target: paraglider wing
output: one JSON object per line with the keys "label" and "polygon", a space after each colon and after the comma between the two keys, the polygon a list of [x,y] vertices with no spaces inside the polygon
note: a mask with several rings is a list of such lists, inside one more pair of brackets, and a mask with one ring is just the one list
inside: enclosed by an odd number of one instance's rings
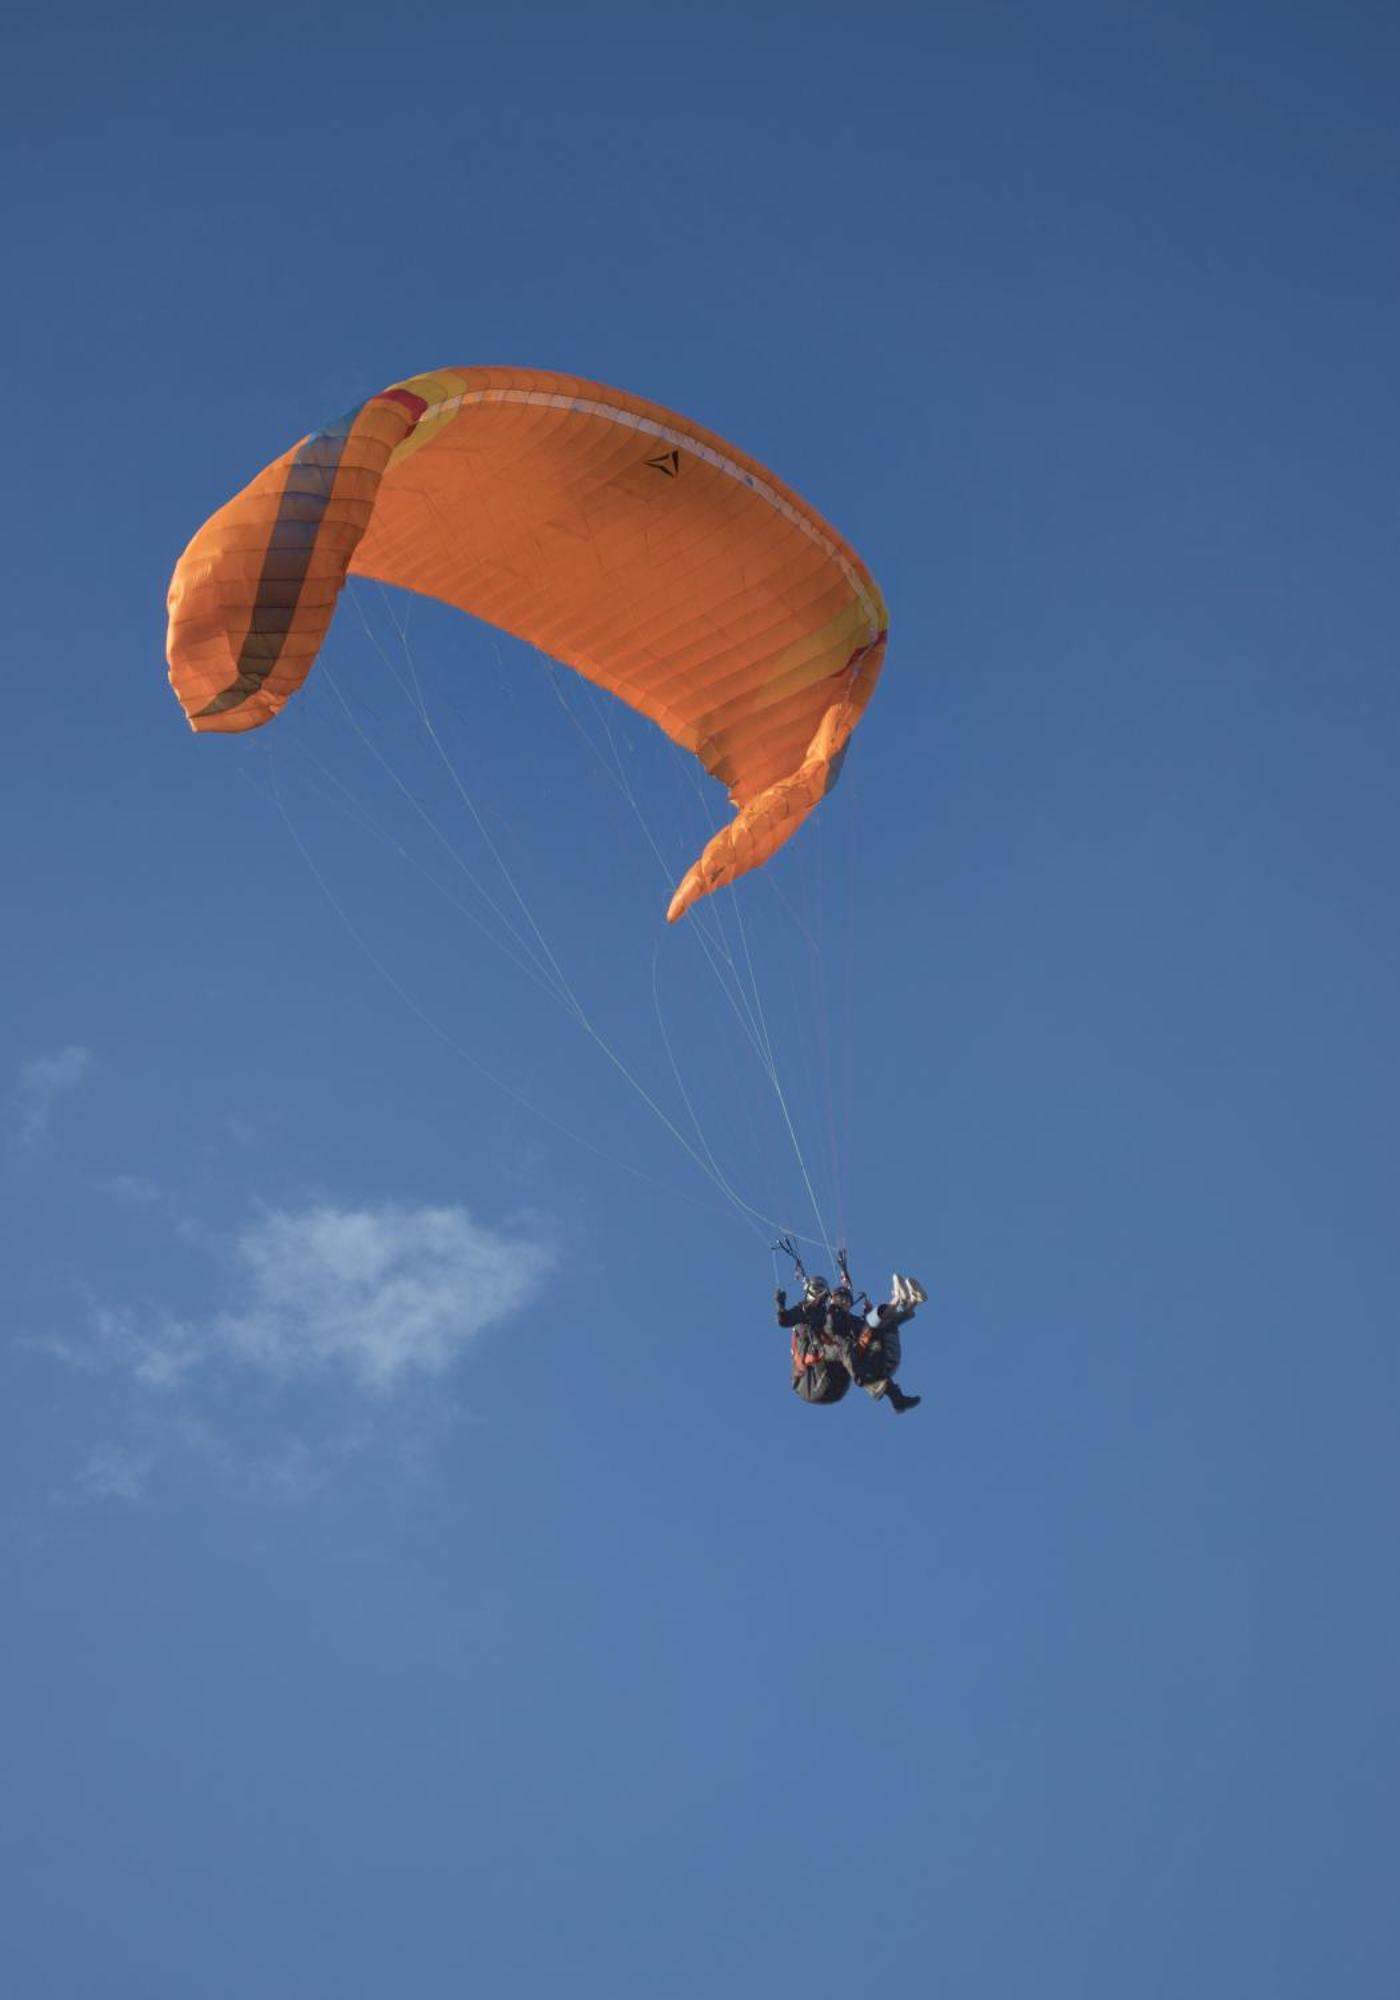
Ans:
{"label": "paraglider wing", "polygon": [[183,554],[171,582],[168,656],[174,688],[196,730],[243,731],[271,719],[306,677],[322,642],[347,572],[440,598],[542,649],[649,717],[726,785],[737,816],[713,838],[679,885],[667,914],[673,921],[700,897],[764,862],[792,834],[834,783],[847,741],[872,692],[883,661],[887,621],[880,593],[855,552],[796,494],[733,446],[655,404],[576,378],[515,369],[467,368],[414,377],[385,391],[278,459],[208,521]]}

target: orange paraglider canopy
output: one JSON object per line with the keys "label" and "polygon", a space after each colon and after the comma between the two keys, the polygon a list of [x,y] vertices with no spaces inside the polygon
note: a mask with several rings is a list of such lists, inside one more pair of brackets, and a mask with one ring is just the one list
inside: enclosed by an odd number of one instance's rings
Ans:
{"label": "orange paraglider canopy", "polygon": [[171,683],[195,730],[242,731],[269,721],[303,682],[321,646],[346,574],[366,576],[444,600],[540,648],[649,717],[727,786],[737,817],[711,840],[675,891],[668,917],[770,858],[834,783],[846,743],[872,692],[884,658],[887,618],[879,591],[857,554],[809,505],[756,462],[702,427],[644,400],[577,378],[506,368],[463,368],[409,378],[287,451],[209,519],[180,558],[170,585],[168,653]]}

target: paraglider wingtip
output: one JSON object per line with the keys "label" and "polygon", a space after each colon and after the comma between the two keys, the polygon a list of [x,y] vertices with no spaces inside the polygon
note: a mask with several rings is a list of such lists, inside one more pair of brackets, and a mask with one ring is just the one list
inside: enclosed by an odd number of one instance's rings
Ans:
{"label": "paraglider wingtip", "polygon": [[668,924],[675,923],[683,916],[702,893],[701,885],[695,878],[695,871],[691,870],[677,888],[668,907],[666,918]]}

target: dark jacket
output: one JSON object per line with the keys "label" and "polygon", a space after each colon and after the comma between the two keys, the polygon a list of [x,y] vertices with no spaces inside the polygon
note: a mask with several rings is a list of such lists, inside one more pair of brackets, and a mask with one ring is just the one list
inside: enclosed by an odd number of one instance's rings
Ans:
{"label": "dark jacket", "polygon": [[844,1361],[841,1335],[827,1324],[834,1310],[828,1298],[810,1302],[803,1300],[793,1307],[777,1306],[777,1322],[781,1327],[792,1330],[792,1388],[804,1400],[814,1403],[835,1403],[843,1398],[851,1385],[851,1374]]}
{"label": "dark jacket", "polygon": [[847,1354],[852,1376],[863,1388],[893,1377],[902,1360],[901,1326],[914,1317],[914,1309],[899,1309],[891,1304],[878,1307],[868,1316],[853,1323]]}

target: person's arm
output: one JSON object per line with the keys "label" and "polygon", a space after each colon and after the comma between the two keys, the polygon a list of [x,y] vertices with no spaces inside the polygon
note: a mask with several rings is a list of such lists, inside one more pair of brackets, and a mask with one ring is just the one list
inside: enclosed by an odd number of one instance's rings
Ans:
{"label": "person's arm", "polygon": [[775,1295],[776,1316],[778,1327],[789,1329],[801,1324],[805,1315],[803,1302],[789,1309],[786,1304],[786,1293],[780,1288]]}

